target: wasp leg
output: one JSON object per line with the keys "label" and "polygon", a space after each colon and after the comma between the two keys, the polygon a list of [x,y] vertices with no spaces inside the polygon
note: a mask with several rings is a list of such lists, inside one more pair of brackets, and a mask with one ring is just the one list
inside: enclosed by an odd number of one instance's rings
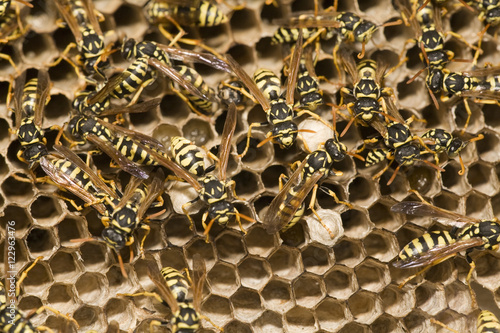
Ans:
{"label": "wasp leg", "polygon": [[455,333],[459,333],[458,331],[453,329],[445,324],[435,319],[431,318],[430,321],[431,323],[436,324],[450,331]]}
{"label": "wasp leg", "polygon": [[46,310],[53,312],[56,315],[64,318],[69,321],[73,322],[76,326],[78,328],[80,327],[77,321],[73,318],[68,315],[66,315],[55,309],[51,307],[43,305],[34,312],[30,315],[29,314],[28,319],[31,317],[39,314]]}
{"label": "wasp leg", "polygon": [[60,55],[55,61],[49,64],[49,67],[53,67],[58,65],[62,60],[64,60],[71,65],[74,69],[77,76],[81,78],[86,78],[80,70],[78,65],[73,61],[69,58],[68,54],[73,48],[77,48],[77,46],[75,43],[71,43],[67,45],[67,46]]}
{"label": "wasp leg", "polygon": [[17,74],[18,75],[22,74],[21,73],[16,65],[13,60],[12,57],[6,54],[0,53],[0,58],[5,60],[9,62],[10,64],[15,70]]}
{"label": "wasp leg", "polygon": [[140,251],[141,257],[143,260],[145,256],[144,249],[144,245],[146,238],[149,234],[151,230],[151,229],[148,224],[143,224],[142,223],[141,228],[145,230],[144,235],[141,240],[140,245]]}
{"label": "wasp leg", "polygon": [[29,267],[24,270],[17,282],[16,287],[16,296],[20,294],[20,286],[24,280],[27,276],[29,271],[37,264],[39,260],[43,259],[43,257],[39,255]]}
{"label": "wasp leg", "polygon": [[251,133],[252,128],[255,127],[269,125],[266,123],[253,123],[249,126],[247,134],[247,139],[246,146],[243,152],[243,153],[238,155],[238,158],[243,158],[247,153],[250,145]]}
{"label": "wasp leg", "polygon": [[186,208],[190,206],[199,200],[201,199],[198,197],[197,197],[192,200],[182,205],[182,209],[184,214],[188,217],[190,224],[190,229],[193,230],[194,230],[195,224],[194,226],[194,222],[189,214],[189,213]]}
{"label": "wasp leg", "polygon": [[149,292],[145,291],[143,292],[131,294],[127,293],[119,293],[115,295],[118,296],[122,296],[135,297],[140,296],[153,297],[161,303],[164,303],[163,299],[156,293],[154,292]]}
{"label": "wasp leg", "polygon": [[313,189],[312,194],[311,200],[309,204],[309,208],[314,214],[318,220],[318,221],[325,229],[329,234],[332,239],[335,237],[335,236],[328,226],[324,224],[324,223],[321,218],[317,212],[314,207],[316,202],[316,198],[317,194],[318,184],[316,184]]}
{"label": "wasp leg", "polygon": [[398,286],[399,289],[401,289],[410,281],[416,277],[423,274],[424,273],[433,266],[436,264],[431,264],[421,270],[415,274],[407,278],[401,283]]}
{"label": "wasp leg", "polygon": [[175,92],[188,106],[193,112],[206,121],[212,124],[214,123],[214,120],[210,117],[202,113],[197,109],[195,107],[191,102],[188,97],[185,96],[182,92],[171,85],[171,90]]}

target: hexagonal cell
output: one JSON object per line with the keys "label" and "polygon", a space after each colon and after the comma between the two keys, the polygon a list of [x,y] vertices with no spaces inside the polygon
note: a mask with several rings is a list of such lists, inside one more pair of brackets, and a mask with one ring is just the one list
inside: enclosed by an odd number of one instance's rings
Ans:
{"label": "hexagonal cell", "polygon": [[33,64],[39,64],[49,62],[52,58],[56,56],[54,48],[54,44],[52,39],[49,35],[45,34],[35,34],[31,33],[26,35],[22,45],[23,58],[26,63]]}
{"label": "hexagonal cell", "polygon": [[292,293],[290,285],[286,280],[282,280],[277,278],[273,278],[261,291],[261,295],[267,308],[280,313],[283,313],[293,305]]}
{"label": "hexagonal cell", "polygon": [[[163,118],[169,120],[169,123],[178,124],[190,115],[191,111],[188,106],[181,98],[176,95],[170,95],[166,94],[168,95],[164,95],[160,104],[160,108],[161,114]],[[208,131],[203,131],[207,128],[206,124],[200,128],[200,133],[204,134],[211,133]],[[192,129],[190,126],[191,130],[190,130],[185,133],[190,133]],[[202,138],[204,137],[202,134]]]}
{"label": "hexagonal cell", "polygon": [[0,224],[5,234],[7,230],[7,226],[14,227],[10,221],[14,221],[15,227],[16,236],[24,238],[29,229],[33,223],[31,218],[25,209],[17,206],[12,205],[8,205],[3,211],[4,215],[0,217]]}
{"label": "hexagonal cell", "polygon": [[367,333],[371,331],[366,326],[359,324],[355,322],[353,322],[346,325],[340,330],[337,332],[342,333]]}
{"label": "hexagonal cell", "polygon": [[213,293],[214,293],[228,297],[232,295],[239,287],[239,280],[234,266],[221,262],[215,264],[210,271],[207,276],[207,281],[209,284]]}
{"label": "hexagonal cell", "polygon": [[467,178],[458,174],[461,168],[458,162],[452,160],[443,168],[446,170],[442,173],[442,177],[443,187],[444,188],[458,195],[462,195],[466,193],[471,187],[467,182]]}
{"label": "hexagonal cell", "polygon": [[54,198],[46,196],[39,196],[33,201],[31,205],[30,210],[32,217],[36,220],[37,224],[47,226],[51,226],[57,224],[58,218],[61,214],[61,208],[58,202]]}
{"label": "hexagonal cell", "polygon": [[357,177],[352,181],[350,182],[348,186],[349,202],[356,204],[363,207],[369,207],[377,198],[375,194],[376,190],[373,182],[365,178],[361,177]]}
{"label": "hexagonal cell", "polygon": [[190,228],[190,223],[187,217],[183,216],[173,216],[167,220],[164,224],[164,228],[166,236],[169,242],[177,246],[183,246],[191,240],[193,236],[193,232]]}
{"label": "hexagonal cell", "polygon": [[376,227],[386,229],[391,231],[395,231],[403,224],[402,215],[394,214],[390,209],[393,203],[387,203],[379,201],[369,208],[368,212],[370,220],[374,223]]}
{"label": "hexagonal cell", "polygon": [[395,332],[393,333],[400,332],[404,332],[405,330],[402,325],[397,319],[392,317],[389,315],[383,314],[383,315],[378,318],[378,319],[374,321],[371,327],[374,332]]}
{"label": "hexagonal cell", "polygon": [[237,195],[241,197],[249,197],[254,195],[260,189],[258,177],[255,173],[243,170],[232,178],[236,183],[235,190]]}
{"label": "hexagonal cell", "polygon": [[36,228],[32,228],[26,239],[28,249],[33,256],[33,257],[44,256],[50,256],[55,250],[58,245],[58,241],[53,232],[50,230]]}
{"label": "hexagonal cell", "polygon": [[495,290],[500,287],[500,281],[495,277],[498,277],[498,273],[500,270],[500,265],[498,261],[498,257],[493,253],[487,251],[478,256],[479,257],[473,260],[476,264],[476,280],[483,286],[491,290]]}
{"label": "hexagonal cell", "polygon": [[373,226],[368,217],[365,211],[351,209],[342,213],[341,216],[345,233],[345,235],[351,238],[361,239],[365,237],[371,230]]}
{"label": "hexagonal cell", "polygon": [[75,303],[76,296],[75,296],[71,285],[64,284],[60,284],[56,283],[50,287],[47,298],[47,302],[54,308],[64,313],[69,313],[73,311],[76,306],[76,301]]}
{"label": "hexagonal cell", "polygon": [[17,307],[22,313],[28,313],[39,308],[43,305],[41,301],[38,297],[32,296],[23,296],[21,299],[20,297]]}
{"label": "hexagonal cell", "polygon": [[235,44],[226,52],[231,55],[242,67],[251,77],[255,68],[255,57],[254,50],[250,47],[240,44]]}
{"label": "hexagonal cell", "polygon": [[97,307],[90,306],[84,305],[78,309],[74,312],[73,317],[78,323],[81,329],[88,329],[93,328],[99,325],[99,322],[102,322],[102,318],[100,318],[102,315],[102,311]]}
{"label": "hexagonal cell", "polygon": [[[465,332],[470,326],[467,322],[466,317],[458,314],[451,310],[448,309],[436,315],[433,319],[445,325],[450,328],[455,330]],[[435,325],[437,323],[432,323]]]}
{"label": "hexagonal cell", "polygon": [[108,260],[107,255],[107,250],[105,245],[101,243],[97,242],[86,242],[80,247],[81,261],[85,267],[85,270],[90,271],[100,271],[105,267]]}
{"label": "hexagonal cell", "polygon": [[116,26],[115,30],[123,33],[130,38],[139,39],[144,33],[147,27],[144,17],[141,10],[134,6],[124,4],[117,9],[114,13],[113,16]]}
{"label": "hexagonal cell", "polygon": [[[292,247],[300,248],[306,241],[306,232],[304,227],[302,223],[297,223],[285,231],[280,233],[281,239],[283,240],[283,244]],[[312,224],[316,227],[319,225],[322,228],[315,219]]]}
{"label": "hexagonal cell", "polygon": [[252,326],[256,333],[261,333],[280,330],[283,326],[282,317],[281,315],[271,311],[265,311],[259,318],[252,323]]}
{"label": "hexagonal cell", "polygon": [[500,160],[500,153],[496,150],[500,143],[498,136],[494,133],[488,131],[480,133],[484,135],[483,139],[476,142],[475,143],[479,157],[486,162],[494,163]]}
{"label": "hexagonal cell", "polygon": [[74,258],[72,253],[61,251],[59,251],[50,259],[49,264],[55,281],[70,281],[77,277],[81,271],[80,263],[78,265]]}
{"label": "hexagonal cell", "polygon": [[87,304],[91,305],[96,305],[103,304],[107,295],[107,282],[104,276],[100,274],[96,273],[83,273],[78,279],[75,284],[75,286],[78,296],[81,300]]}
{"label": "hexagonal cell", "polygon": [[349,267],[354,267],[362,261],[363,261],[366,255],[362,244],[360,241],[345,239],[343,239],[335,245],[333,249],[335,254],[337,263],[345,265]]}
{"label": "hexagonal cell", "polygon": [[228,299],[220,296],[214,295],[210,295],[205,301],[202,305],[202,312],[210,318],[215,324],[219,326],[223,325],[227,322],[232,319],[233,315],[231,308],[230,303]]}
{"label": "hexagonal cell", "polygon": [[242,333],[249,333],[253,332],[253,331],[250,325],[239,321],[237,320],[233,320],[227,324],[223,327],[224,332],[228,332],[237,333],[241,332]]}
{"label": "hexagonal cell", "polygon": [[134,282],[137,278],[136,277],[135,271],[132,270],[133,267],[129,264],[125,263],[125,270],[129,277],[124,277],[118,264],[119,263],[114,263],[107,271],[105,277],[108,282],[108,288],[109,294],[113,295],[120,292],[127,293],[131,293],[136,290],[136,286]]}
{"label": "hexagonal cell", "polygon": [[330,267],[330,255],[328,249],[320,245],[313,244],[305,247],[301,252],[303,265],[306,270],[307,271],[318,274],[324,274]]}
{"label": "hexagonal cell", "polygon": [[452,260],[448,260],[444,262],[438,264],[440,265],[432,266],[425,274],[425,279],[430,282],[446,284],[456,279],[456,271]]}
{"label": "hexagonal cell", "polygon": [[353,270],[347,267],[340,265],[336,265],[324,276],[324,280],[326,285],[326,290],[329,295],[338,299],[348,299],[351,295],[357,291],[359,287],[353,271]]}
{"label": "hexagonal cell", "polygon": [[489,202],[488,197],[474,191],[472,191],[467,198],[465,206],[466,207],[466,211],[465,215],[476,218],[483,219],[492,216],[492,210],[490,200]]}
{"label": "hexagonal cell", "polygon": [[309,308],[313,307],[324,297],[325,293],[325,288],[323,280],[312,274],[305,273],[295,280],[292,285],[294,293],[295,298],[298,305]]}
{"label": "hexagonal cell", "polygon": [[490,196],[497,193],[499,187],[497,178],[493,171],[493,168],[489,165],[481,163],[477,163],[469,167],[469,170],[467,174],[467,179],[471,186],[477,191],[485,194]]}
{"label": "hexagonal cell", "polygon": [[[45,262],[41,262],[39,261],[29,272],[25,280],[23,281],[22,288],[24,292],[20,293],[24,295],[27,294],[37,295],[37,296],[41,295],[45,296],[45,294],[48,290],[50,285],[52,284],[53,280],[50,270]],[[24,272],[28,265],[21,271]]]}
{"label": "hexagonal cell", "polygon": [[258,41],[260,34],[260,30],[258,21],[254,11],[245,9],[241,9],[233,12],[230,22],[231,29],[233,34],[234,40],[239,43],[250,45],[252,45]]}
{"label": "hexagonal cell", "polygon": [[438,313],[443,310],[447,307],[444,289],[442,286],[428,282],[424,282],[424,283],[417,287],[415,291],[417,306],[421,309],[429,314],[429,315],[434,316]]}
{"label": "hexagonal cell", "polygon": [[298,332],[311,331],[315,329],[316,325],[314,315],[312,310],[300,306],[296,306],[286,313],[285,318],[285,326],[289,332]]}
{"label": "hexagonal cell", "polygon": [[74,216],[67,216],[57,225],[57,234],[59,239],[62,246],[69,247],[77,247],[79,243],[71,242],[72,239],[79,239],[84,238],[89,235],[86,230],[86,221],[82,217]]}
{"label": "hexagonal cell", "polygon": [[268,260],[271,266],[271,268],[274,274],[287,279],[292,279],[300,275],[303,271],[302,263],[300,259],[300,254],[297,249],[292,248],[284,246],[281,246],[278,250],[271,255]]}
{"label": "hexagonal cell", "polygon": [[[274,154],[274,149],[273,145],[269,144],[265,144],[264,146],[257,148],[258,143],[266,139],[266,135],[260,131],[256,130],[252,130],[252,137],[250,141],[248,150],[245,156],[241,160],[245,167],[250,170],[257,171],[262,171],[270,162],[271,164]],[[247,133],[242,133],[236,138],[238,154],[242,154],[247,145]]]}
{"label": "hexagonal cell", "polygon": [[2,182],[1,188],[3,192],[10,202],[26,203],[31,201],[34,194],[32,185],[28,183],[19,181],[18,181],[14,177],[10,176]]}
{"label": "hexagonal cell", "polygon": [[395,317],[403,317],[410,313],[414,307],[416,301],[414,293],[409,291],[406,291],[394,285],[390,285],[380,293],[380,296],[383,304],[384,312]]}
{"label": "hexagonal cell", "polygon": [[185,257],[191,260],[194,254],[198,254],[202,257],[205,262],[207,269],[212,266],[215,259],[214,251],[211,244],[206,243],[204,239],[197,239],[192,242],[184,249],[185,253]]}
{"label": "hexagonal cell", "polygon": [[119,325],[124,328],[129,327],[135,327],[136,317],[135,319],[132,303],[127,300],[118,298],[111,298],[104,307],[104,311],[107,319],[110,323],[113,319],[121,324]]}
{"label": "hexagonal cell", "polygon": [[316,307],[315,312],[320,328],[324,330],[330,331],[334,331],[341,327],[347,323],[352,320],[352,316],[349,310],[346,306],[346,303],[332,298],[327,297]]}
{"label": "hexagonal cell", "polygon": [[184,137],[192,142],[196,145],[200,147],[206,144],[214,139],[213,133],[210,125],[206,122],[199,119],[193,118],[188,121],[182,128],[182,132]]}
{"label": "hexagonal cell", "polygon": [[235,318],[245,322],[249,322],[257,319],[260,314],[262,310],[261,300],[259,295],[256,291],[246,288],[239,288],[233,296],[231,296],[230,300],[233,306]]}
{"label": "hexagonal cell", "polygon": [[455,281],[445,287],[445,292],[448,304],[451,309],[459,313],[467,313],[473,308],[472,303],[471,295],[468,291],[468,286],[460,282]]}
{"label": "hexagonal cell", "polygon": [[378,293],[390,283],[391,279],[389,272],[386,265],[378,262],[370,258],[369,258],[355,268],[355,273],[357,277],[359,285],[362,289]]}
{"label": "hexagonal cell", "polygon": [[256,257],[247,257],[240,263],[238,267],[238,271],[241,281],[242,285],[250,288],[257,289],[261,289],[268,281],[271,277],[271,268],[268,262],[260,258]]}
{"label": "hexagonal cell", "polygon": [[379,316],[383,313],[382,303],[380,297],[376,294],[370,292],[364,291],[360,291],[348,299],[348,305],[354,318],[356,318],[356,322],[364,324],[370,324]]}
{"label": "hexagonal cell", "polygon": [[389,262],[397,255],[399,251],[399,246],[396,237],[391,233],[384,230],[374,230],[368,235],[367,235],[363,241],[364,247],[368,256],[373,257],[383,262]]}
{"label": "hexagonal cell", "polygon": [[269,235],[264,229],[257,225],[249,230],[245,237],[245,242],[247,247],[248,253],[265,257],[271,253],[275,246],[275,238],[273,235]]}

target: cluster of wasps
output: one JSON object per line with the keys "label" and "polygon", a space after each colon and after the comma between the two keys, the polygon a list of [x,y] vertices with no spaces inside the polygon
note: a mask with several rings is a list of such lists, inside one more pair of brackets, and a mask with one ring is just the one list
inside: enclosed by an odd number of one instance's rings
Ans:
{"label": "cluster of wasps", "polygon": [[[366,45],[379,28],[405,24],[413,29],[424,67],[410,81],[427,71],[425,82],[431,97],[438,109],[454,97],[462,98],[469,114],[467,99],[472,97],[483,103],[498,104],[500,86],[498,82],[499,67],[489,67],[454,73],[446,68],[448,62],[460,60],[444,47],[445,36],[440,23],[442,1],[394,0],[395,6],[401,13],[401,19],[376,24],[352,12],[338,12],[335,5],[320,12],[316,3],[314,12],[305,12],[275,21],[279,26],[271,41],[291,51],[285,61],[285,89],[276,73],[266,69],[257,69],[252,78],[229,54],[221,55],[199,41],[186,38],[183,26],[209,27],[226,23],[228,19],[217,3],[205,0],[149,0],[144,7],[146,18],[170,41],[169,45],[146,40],[140,41],[124,38],[120,47],[105,43],[105,34],[101,31],[98,15],[91,0],[52,0],[62,19],[61,25],[69,28],[75,39],[52,65],[66,60],[87,83],[75,94],[69,122],[62,127],[43,128],[43,114],[50,95],[50,79],[46,69],[26,70],[16,76],[8,103],[14,114],[13,130],[21,147],[17,157],[26,163],[31,176],[15,175],[19,181],[50,183],[78,198],[72,199],[63,195],[78,211],[88,206],[95,210],[104,226],[101,236],[74,241],[101,241],[115,251],[124,277],[128,275],[120,251],[135,242],[134,234],[140,229],[145,230],[139,246],[144,257],[144,242],[150,230],[149,222],[165,213],[163,196],[167,182],[181,180],[188,183],[199,195],[181,207],[194,229],[195,223],[188,210],[189,206],[200,200],[209,205],[201,220],[207,243],[213,224],[226,225],[236,221],[245,234],[241,219],[257,222],[236,209],[232,199],[244,200],[235,194],[235,180],[228,180],[227,172],[239,111],[252,102],[260,104],[268,121],[249,125],[245,146],[237,157],[244,158],[252,145],[252,128],[269,126],[266,137],[256,148],[272,143],[286,150],[302,138],[306,156],[292,165],[293,174],[280,176],[280,190],[269,206],[261,222],[269,234],[286,231],[295,225],[306,213],[306,198],[311,195],[309,208],[333,239],[336,235],[314,209],[318,189],[331,196],[336,203],[352,208],[351,203],[340,200],[335,192],[321,184],[327,177],[341,175],[332,166],[349,156],[361,160],[368,167],[388,160],[387,165],[372,178],[380,178],[395,161],[398,165],[386,184],[391,185],[400,169],[421,162],[441,173],[440,154],[459,158],[463,175],[465,168],[459,153],[470,143],[482,139],[482,134],[465,138],[436,127],[420,134],[412,128],[413,118],[404,119],[398,109],[394,92],[383,84],[384,77],[392,72],[386,63],[366,58]],[[471,269],[466,279],[469,283],[475,265],[469,254],[473,250],[496,250],[500,243],[500,227],[496,220],[478,220],[444,210],[423,201],[398,203],[392,208],[395,212],[447,219],[454,230],[425,233],[404,247],[394,265],[399,268],[431,267],[465,250]],[[202,149],[183,137],[172,137],[170,148],[154,138],[123,126],[127,114],[146,112],[159,106],[160,99],[141,100],[141,91],[157,78],[158,71],[172,81],[171,88],[198,117],[209,121],[222,109],[228,109],[217,154],[203,154]],[[173,332],[195,332],[200,326],[200,308],[206,272],[205,264],[200,256],[193,256],[193,278],[169,267],[160,269],[149,259],[148,272],[158,291],[123,295],[152,297],[172,308],[171,321],[153,320],[150,327],[169,324]],[[326,105],[315,68],[321,40],[336,38],[332,58],[341,78],[347,73],[352,83],[342,83],[339,104]],[[10,8],[10,0],[0,4],[2,43],[14,42],[30,30],[22,21],[32,4],[23,2],[22,10]],[[7,305],[16,295],[8,296],[3,286],[0,290],[0,326],[4,332],[33,332],[50,328],[35,327],[16,309],[14,319],[10,319]],[[120,186],[112,176],[106,177],[92,166],[90,151],[75,148],[90,145],[111,158],[114,165],[130,175],[127,186]],[[310,150],[301,133],[315,131],[298,128],[296,121],[303,116],[311,117],[331,128],[333,135],[314,151]],[[463,0],[461,5],[476,12],[485,25],[482,34],[500,22],[500,1]],[[365,139],[358,149],[349,151],[341,139],[353,125],[373,128],[377,136]],[[194,61],[231,75],[231,79],[220,83],[217,94],[191,65]],[[500,324],[490,312],[481,312],[478,332],[500,331]],[[131,64],[112,77],[111,54],[117,51]],[[336,118],[339,114],[349,122],[341,133],[336,132]],[[323,119],[320,110],[332,108],[333,126]],[[481,42],[474,46],[462,41],[476,51],[471,63],[475,65],[481,52]],[[58,130],[55,142],[49,146],[44,132]],[[184,43],[204,50],[199,52],[178,47]],[[361,43],[361,52],[352,52],[352,44]],[[205,155],[216,161],[210,166],[205,166]],[[0,54],[17,70],[17,65],[6,55]],[[35,176],[39,166],[44,176]],[[187,297],[191,286],[193,298]],[[71,56],[76,47],[77,56]]]}

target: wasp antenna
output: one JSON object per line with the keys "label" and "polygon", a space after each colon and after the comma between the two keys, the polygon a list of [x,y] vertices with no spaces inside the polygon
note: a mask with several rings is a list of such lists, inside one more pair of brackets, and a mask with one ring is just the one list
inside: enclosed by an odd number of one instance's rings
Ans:
{"label": "wasp antenna", "polygon": [[459,158],[461,169],[462,170],[458,171],[458,173],[460,176],[464,175],[465,171],[465,168],[462,157],[461,156],[461,155],[458,156]]}

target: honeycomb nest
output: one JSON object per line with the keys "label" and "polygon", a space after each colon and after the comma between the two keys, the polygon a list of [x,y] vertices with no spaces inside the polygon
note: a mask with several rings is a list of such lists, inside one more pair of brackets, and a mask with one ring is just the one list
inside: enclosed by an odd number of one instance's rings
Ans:
{"label": "honeycomb nest", "polygon": [[[392,204],[411,197],[407,190],[415,189],[438,206],[477,218],[499,217],[500,126],[498,106],[471,103],[473,115],[467,132],[484,134],[484,139],[470,144],[462,154],[467,172],[459,177],[460,164],[455,160],[446,161],[441,177],[428,166],[419,165],[400,171],[393,184],[386,186],[392,170],[375,182],[372,178],[384,165],[365,168],[361,162],[349,157],[333,166],[344,175],[330,177],[323,183],[353,205],[352,210],[319,193],[318,212],[337,235],[331,240],[310,213],[295,226],[281,235],[269,235],[260,222],[269,204],[278,191],[278,176],[289,171],[289,164],[306,156],[296,145],[290,150],[282,151],[269,144],[251,151],[243,160],[231,157],[228,174],[236,183],[236,193],[247,200],[235,202],[239,211],[258,220],[255,224],[244,222],[245,235],[234,225],[213,228],[210,243],[204,241],[201,224],[203,206],[192,212],[197,231],[192,231],[179,206],[187,200],[181,195],[188,187],[177,183],[164,195],[169,209],[152,223],[145,247],[161,267],[186,268],[195,252],[203,256],[208,272],[201,312],[226,332],[430,332],[447,330],[430,322],[433,317],[462,332],[475,331],[478,309],[473,306],[465,279],[469,266],[461,254],[436,266],[401,289],[397,285],[416,271],[396,269],[390,264],[403,246],[426,231],[445,228],[429,218],[408,218],[390,211]],[[100,235],[103,227],[92,208],[79,212],[54,195],[55,186],[24,183],[13,178],[13,173],[28,173],[27,167],[15,157],[21,145],[7,130],[13,127],[12,116],[5,103],[13,68],[3,59],[0,63],[0,185],[1,229],[4,236],[7,221],[16,221],[16,260],[19,273],[38,256],[44,257],[30,272],[22,287],[19,307],[25,314],[45,304],[70,315],[80,324],[80,331],[107,332],[108,323],[119,322],[120,332],[148,332],[151,318],[170,319],[169,309],[147,297],[124,298],[116,295],[155,289],[148,276],[145,261],[138,257],[138,243],[132,246],[136,259],[126,265],[128,280],[121,275],[115,253],[100,242],[74,242],[70,240]],[[188,30],[190,37],[199,38],[220,53],[230,53],[249,74],[261,66],[278,73],[283,65],[281,45],[271,45],[271,37],[277,27],[271,21],[292,12],[313,9],[313,1],[299,0],[276,7],[257,0],[250,0],[240,9],[222,5],[230,20],[221,26]],[[47,67],[53,84],[44,117],[44,127],[68,122],[73,97],[82,82],[65,60],[55,66],[49,66],[73,39],[69,29],[56,26],[57,12],[51,2],[35,1],[26,20],[31,26],[28,34],[3,48],[2,52],[11,56],[20,69]],[[130,127],[167,143],[173,135],[180,135],[210,148],[219,144],[224,119],[219,111],[212,124],[193,114],[179,97],[167,90],[165,80],[159,79],[143,91],[144,98],[163,97],[160,108],[141,115],[130,115]],[[466,117],[463,101],[455,101],[438,111],[434,108],[422,78],[405,84],[421,66],[418,47],[407,47],[408,61],[386,78],[385,85],[394,88],[403,116],[415,115],[426,120],[426,127],[462,130]],[[95,6],[104,16],[103,31],[116,31],[115,40],[125,35],[131,38],[167,42],[155,27],[149,26],[142,10],[145,1],[95,0]],[[477,250],[473,255],[477,265],[472,284],[477,295],[479,307],[499,314],[500,266],[497,252]],[[405,40],[414,37],[410,27],[401,26],[380,28],[367,46],[367,57],[382,57],[392,66],[396,65]],[[399,18],[400,14],[389,0],[340,0],[338,11],[351,11],[379,24]],[[473,45],[483,27],[476,14],[450,0],[443,30],[457,32]],[[322,41],[322,52],[315,70],[331,82],[322,84],[326,100],[336,102],[343,83],[332,62],[333,41]],[[240,113],[235,139],[238,145],[244,141],[249,123],[266,120],[261,106],[249,106]],[[479,64],[494,62],[498,43],[493,35],[485,34]],[[57,331],[65,326],[65,320],[47,311],[32,318],[34,324],[47,326]],[[350,150],[362,143],[367,128],[352,127],[342,140]],[[472,51],[454,37],[448,35],[445,47],[455,52],[456,58],[472,58]],[[228,76],[201,66],[200,73],[213,86]],[[326,131],[315,135],[304,135],[311,150],[331,135]],[[98,155],[92,160],[99,169],[109,172],[109,159]],[[266,128],[253,130],[253,138],[263,140]],[[203,321],[202,333],[217,331],[209,322]],[[300,128],[318,127],[314,120],[305,119]],[[114,66],[125,69],[126,63],[114,54]],[[348,121],[337,119],[337,131],[346,127]],[[464,69],[468,64],[451,63],[451,69]],[[332,116],[327,107],[321,114],[328,122]],[[50,131],[46,134],[51,142],[57,133]],[[120,171],[118,179],[127,178]]]}

